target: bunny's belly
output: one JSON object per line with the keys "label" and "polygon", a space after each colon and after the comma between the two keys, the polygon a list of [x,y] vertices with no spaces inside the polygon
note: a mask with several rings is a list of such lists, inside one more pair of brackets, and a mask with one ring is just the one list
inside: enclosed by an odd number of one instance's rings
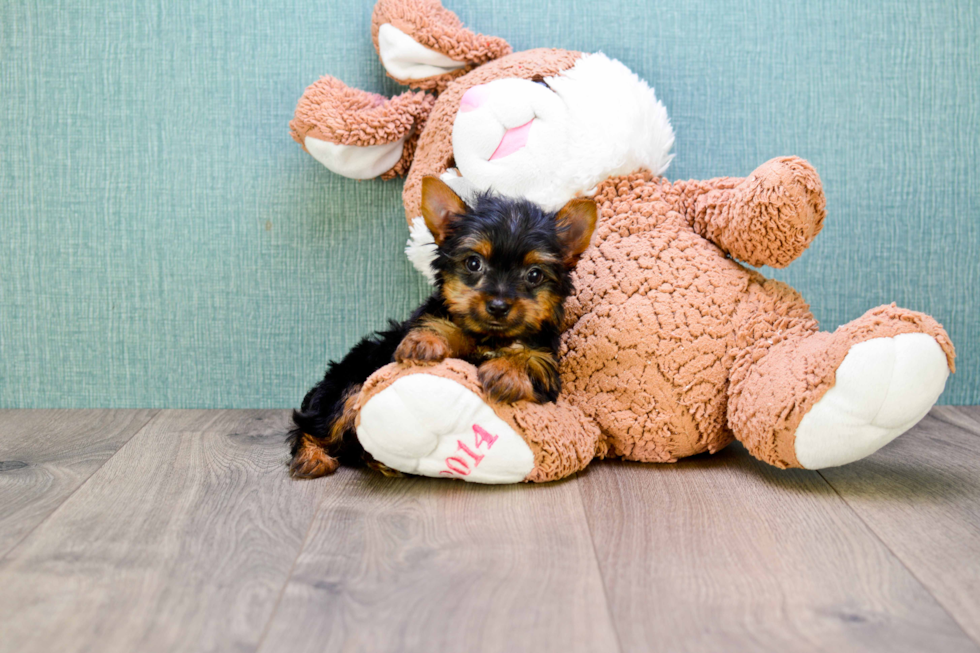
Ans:
{"label": "bunny's belly", "polygon": [[733,439],[726,420],[728,376],[734,360],[737,311],[754,274],[726,257],[717,247],[680,225],[663,225],[641,233],[607,236],[592,254],[590,288],[576,295],[578,320],[565,334],[562,353],[563,394],[597,422],[610,443],[610,454],[647,462],[667,462],[705,451],[717,451]]}

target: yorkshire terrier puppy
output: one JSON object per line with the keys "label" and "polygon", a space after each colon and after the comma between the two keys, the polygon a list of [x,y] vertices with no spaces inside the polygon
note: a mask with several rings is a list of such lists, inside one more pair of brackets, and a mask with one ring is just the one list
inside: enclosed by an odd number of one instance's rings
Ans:
{"label": "yorkshire terrier puppy", "polygon": [[479,196],[470,208],[445,183],[435,177],[423,178],[421,212],[436,244],[436,290],[409,319],[363,339],[339,362],[330,362],[323,380],[310,390],[293,416],[294,428],[290,433],[291,473],[296,478],[316,478],[332,472],[341,464],[366,464],[385,473],[391,472],[364,452],[356,439],[354,402],[364,381],[374,372],[394,360],[401,364],[433,364],[450,357],[459,358],[478,366],[479,379],[491,400],[507,403],[523,400],[545,402],[556,400],[560,390],[557,356],[563,316],[563,304],[572,289],[570,274],[591,239],[598,213],[593,200],[575,198],[556,213],[548,213],[528,201],[507,199],[489,193]]}

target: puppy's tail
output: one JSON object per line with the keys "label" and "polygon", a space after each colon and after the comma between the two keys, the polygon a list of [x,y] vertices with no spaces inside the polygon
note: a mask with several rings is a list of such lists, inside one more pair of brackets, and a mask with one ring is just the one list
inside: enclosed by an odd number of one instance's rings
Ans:
{"label": "puppy's tail", "polygon": [[315,478],[333,473],[342,462],[348,465],[362,464],[363,450],[357,440],[355,430],[356,400],[361,388],[360,383],[347,388],[336,401],[326,401],[326,405],[322,405],[323,394],[321,386],[315,387],[305,399],[301,410],[294,410],[293,415],[294,428],[289,433],[288,440],[292,457],[290,472],[295,478]]}
{"label": "puppy's tail", "polygon": [[394,352],[408,330],[408,322],[402,323],[391,321],[387,330],[377,332],[363,339],[339,362],[330,363],[323,379],[311,389],[304,399],[300,410],[293,412],[294,429],[290,432],[289,441],[293,459],[290,467],[292,475],[299,478],[313,478],[334,472],[339,464],[358,466],[371,461],[357,439],[355,430],[356,400],[363,384],[374,372],[393,361]]}

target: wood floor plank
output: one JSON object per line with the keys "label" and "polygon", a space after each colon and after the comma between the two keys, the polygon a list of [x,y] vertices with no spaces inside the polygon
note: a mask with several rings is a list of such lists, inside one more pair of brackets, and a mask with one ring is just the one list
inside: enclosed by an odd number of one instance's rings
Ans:
{"label": "wood floor plank", "polygon": [[155,411],[147,410],[0,410],[0,559],[47,517],[140,429],[150,420]]}
{"label": "wood floor plank", "polygon": [[0,652],[84,651],[121,652],[254,650],[294,563],[328,480],[297,482],[287,478],[283,437],[287,417],[284,411],[164,411],[134,437],[0,563]]}
{"label": "wood floor plank", "polygon": [[542,486],[478,486],[438,479],[406,478],[389,479],[364,472],[343,470],[331,480],[331,490],[320,511],[260,651],[267,653],[319,651],[599,651],[618,651],[575,479]]}
{"label": "wood floor plank", "polygon": [[714,456],[701,456],[673,465],[646,465],[610,461],[593,464],[579,479],[608,599],[623,651],[837,651],[976,651],[980,649],[815,471],[779,470],[755,461],[737,444]]}
{"label": "wood floor plank", "polygon": [[980,642],[980,407],[937,407],[911,431],[866,460],[821,472],[847,503],[939,601],[975,641]]}

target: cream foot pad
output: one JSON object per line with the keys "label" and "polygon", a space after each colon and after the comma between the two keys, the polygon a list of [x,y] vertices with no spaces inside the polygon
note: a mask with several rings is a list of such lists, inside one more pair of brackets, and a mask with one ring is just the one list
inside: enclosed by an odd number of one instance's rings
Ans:
{"label": "cream foot pad", "polygon": [[534,455],[521,437],[473,392],[452,380],[423,373],[403,377],[370,399],[361,410],[357,436],[364,449],[381,463],[405,473],[444,478],[459,478],[470,482],[490,484],[516,483],[524,480],[534,467]]}
{"label": "cream foot pad", "polygon": [[836,373],[836,382],[802,419],[796,433],[795,448],[798,461],[806,469],[818,469],[846,464],[868,456],[909,429],[925,416],[943,391],[949,372],[945,355],[934,338],[926,334],[913,333],[887,338],[876,338],[852,346]]}

